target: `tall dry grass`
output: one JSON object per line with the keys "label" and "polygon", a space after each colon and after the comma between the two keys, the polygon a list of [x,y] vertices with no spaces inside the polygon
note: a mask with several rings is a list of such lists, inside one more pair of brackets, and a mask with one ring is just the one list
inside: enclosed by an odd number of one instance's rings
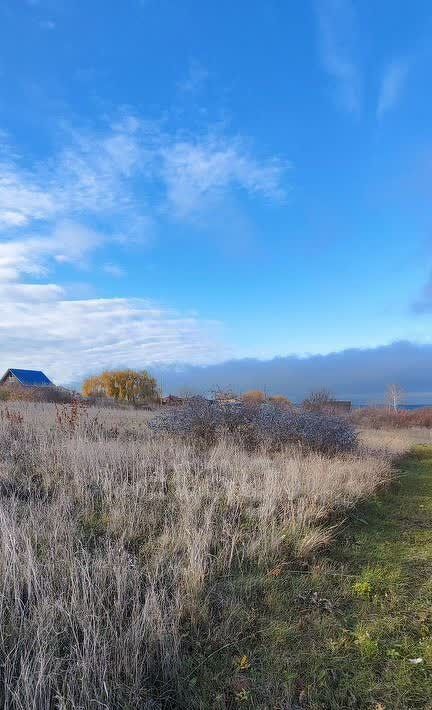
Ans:
{"label": "tall dry grass", "polygon": [[382,452],[387,455],[392,456],[402,455],[416,445],[432,445],[432,429],[424,427],[410,427],[405,429],[401,428],[389,429],[362,428],[359,432],[359,438],[364,447],[377,452]]}
{"label": "tall dry grass", "polygon": [[226,439],[205,451],[183,441],[152,433],[147,426],[149,414],[125,410],[86,410],[78,406],[22,403],[0,407],[0,704],[4,709],[41,709],[189,707],[184,671],[194,650],[193,639],[204,633],[222,643],[236,634],[235,594],[216,603],[234,610],[222,629],[210,590],[221,576],[241,574],[252,567],[264,573],[280,562],[314,557],[331,536],[327,518],[332,512],[345,510],[389,480],[392,469],[388,455],[365,451],[332,459],[291,449],[271,455],[264,450],[250,455]]}

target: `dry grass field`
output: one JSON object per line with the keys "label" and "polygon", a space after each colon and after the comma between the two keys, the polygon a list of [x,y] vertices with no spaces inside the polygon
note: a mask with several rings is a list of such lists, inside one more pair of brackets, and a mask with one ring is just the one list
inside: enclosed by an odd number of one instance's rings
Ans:
{"label": "dry grass field", "polygon": [[389,428],[385,429],[374,429],[362,428],[359,430],[360,434],[360,440],[365,446],[374,450],[383,450],[395,455],[402,454],[417,445],[432,445],[432,429],[421,427],[412,427],[408,428],[394,429]]}
{"label": "dry grass field", "polygon": [[[264,449],[250,453],[227,439],[205,449],[148,429],[151,413],[131,410],[89,409],[73,405],[13,403],[0,407],[0,704],[2,708],[38,709],[238,707],[291,707],[291,686],[264,684],[259,700],[251,702],[247,682],[235,682],[246,675],[249,659],[242,656],[242,639],[255,632],[256,603],[245,603],[242,594],[250,595],[252,580],[276,579],[284,567],[296,569],[319,564],[321,551],[329,542],[342,515],[391,481],[392,455],[408,448],[413,438],[429,438],[429,432],[362,432],[362,446],[354,453],[331,457],[290,448],[271,453]],[[233,669],[228,679],[224,665],[213,689],[206,678],[206,670],[220,654]]]}

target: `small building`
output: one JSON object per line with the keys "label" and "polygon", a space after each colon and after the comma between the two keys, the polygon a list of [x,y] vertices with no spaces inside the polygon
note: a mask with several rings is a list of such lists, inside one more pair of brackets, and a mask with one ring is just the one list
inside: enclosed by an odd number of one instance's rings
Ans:
{"label": "small building", "polygon": [[54,387],[53,383],[42,371],[21,369],[13,368],[9,368],[0,380],[0,387],[22,387],[31,388]]}
{"label": "small building", "polygon": [[352,408],[352,404],[351,401],[345,400],[338,400],[332,399],[329,403],[330,408],[336,413],[339,412],[350,412]]}
{"label": "small building", "polygon": [[184,402],[184,398],[180,397],[171,394],[161,399],[161,404],[165,406],[178,406],[183,404]]}

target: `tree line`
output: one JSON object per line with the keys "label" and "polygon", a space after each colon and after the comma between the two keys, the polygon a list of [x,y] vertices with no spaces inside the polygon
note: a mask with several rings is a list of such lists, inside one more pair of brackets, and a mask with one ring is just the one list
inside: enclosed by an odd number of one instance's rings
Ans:
{"label": "tree line", "polygon": [[[130,369],[122,370],[107,370],[98,375],[87,378],[83,384],[82,392],[84,396],[96,398],[105,397],[134,404],[145,403],[157,403],[161,401],[161,393],[156,380],[146,371],[137,371]],[[233,393],[219,391],[215,393],[216,399],[238,399],[246,403],[259,405],[265,402],[281,405],[292,406],[292,402],[284,396],[280,395],[267,396],[262,390],[251,390],[238,397]],[[311,393],[303,402],[303,407],[310,411],[319,411],[329,408],[334,401],[333,396],[328,390],[323,389]],[[403,391],[398,385],[393,384],[388,387],[386,399],[389,407],[396,411],[403,400]]]}

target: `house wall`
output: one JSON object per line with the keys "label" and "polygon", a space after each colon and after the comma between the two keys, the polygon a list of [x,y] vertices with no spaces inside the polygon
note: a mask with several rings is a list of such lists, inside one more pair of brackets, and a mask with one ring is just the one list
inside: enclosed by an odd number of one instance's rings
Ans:
{"label": "house wall", "polygon": [[4,387],[12,385],[16,385],[20,383],[18,381],[16,378],[12,373],[8,373],[8,374],[5,379],[1,382],[0,386]]}

